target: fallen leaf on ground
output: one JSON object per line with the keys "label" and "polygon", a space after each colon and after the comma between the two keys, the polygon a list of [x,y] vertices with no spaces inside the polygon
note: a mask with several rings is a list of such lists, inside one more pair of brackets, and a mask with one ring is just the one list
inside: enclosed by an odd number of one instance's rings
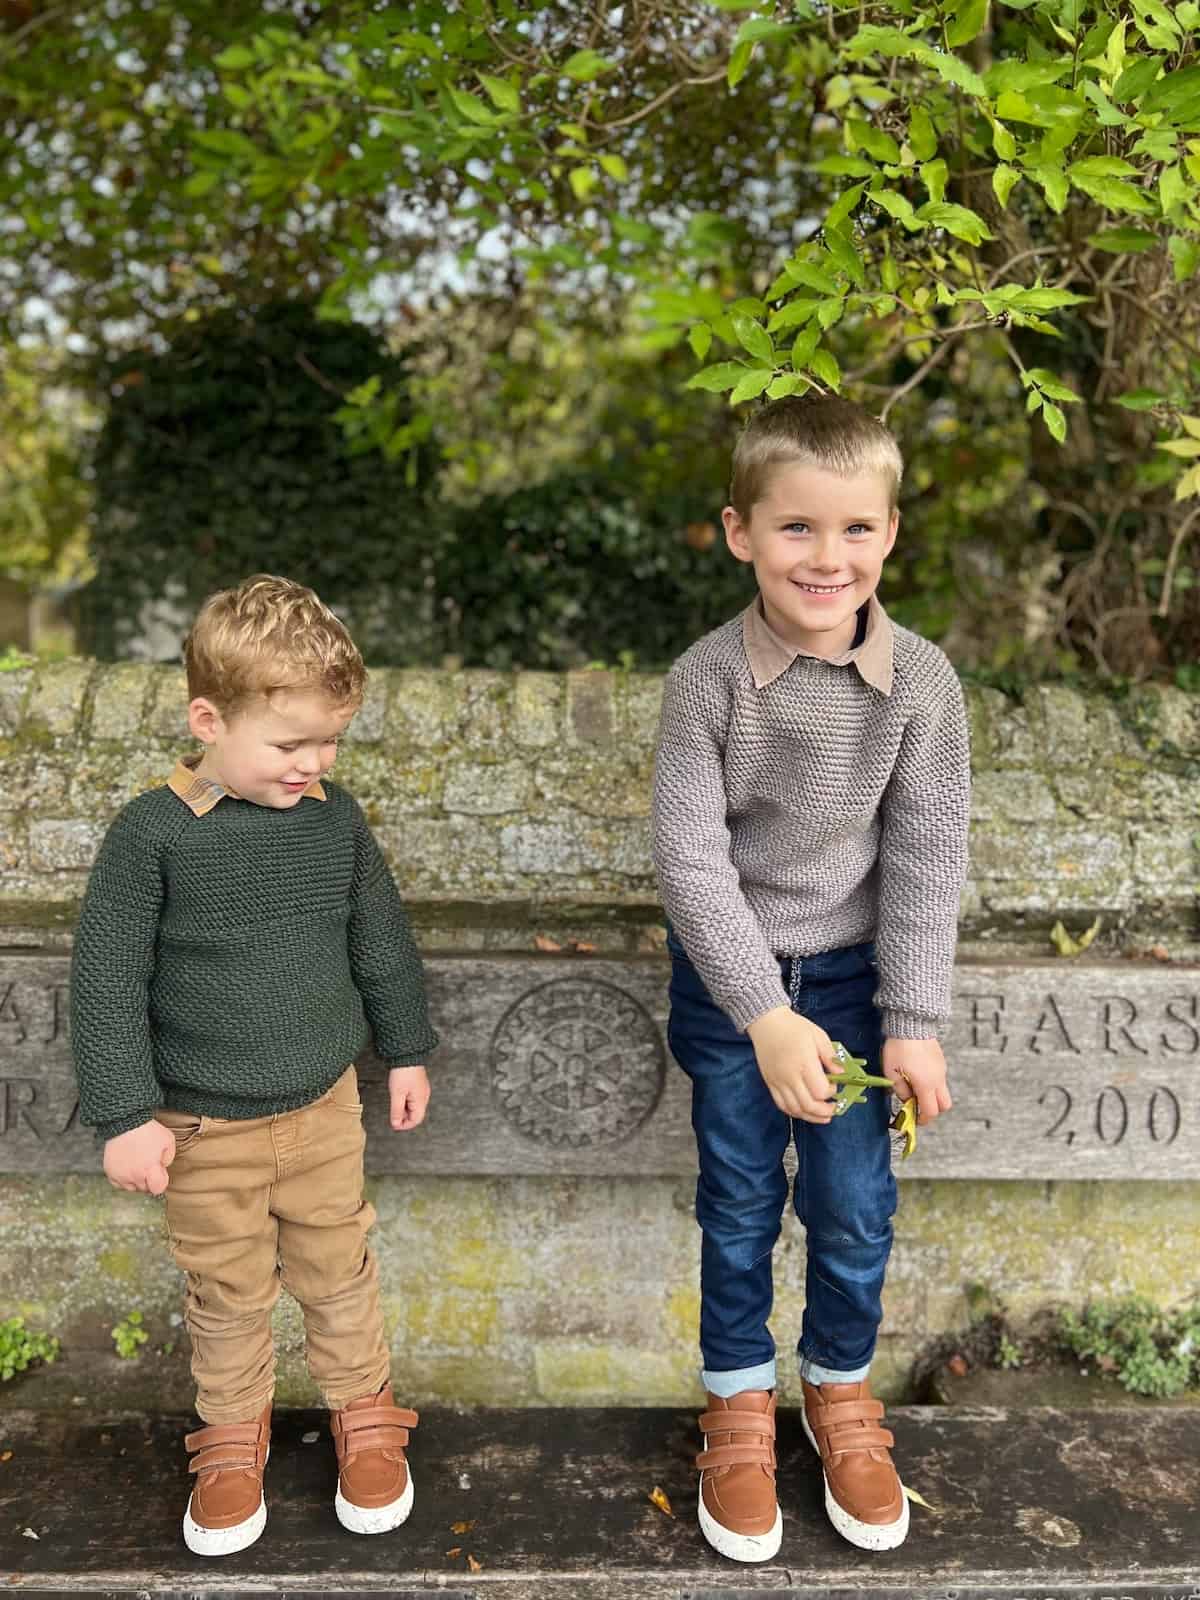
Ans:
{"label": "fallen leaf on ground", "polygon": [[648,1495],[648,1500],[667,1516],[674,1516],[668,1497],[662,1489],[657,1484]]}
{"label": "fallen leaf on ground", "polygon": [[949,1358],[946,1364],[951,1374],[957,1377],[962,1377],[966,1375],[969,1369],[969,1365],[965,1357],[961,1354],[955,1354]]}
{"label": "fallen leaf on ground", "polygon": [[6,1462],[12,1459],[13,1455],[13,1451],[10,1449],[0,1453],[0,1463]]}
{"label": "fallen leaf on ground", "polygon": [[460,1521],[456,1522],[451,1525],[451,1532],[460,1536],[473,1530],[475,1523],[474,1519],[469,1521]]}
{"label": "fallen leaf on ground", "polygon": [[474,1556],[468,1553],[467,1558],[468,1566],[471,1572],[476,1573],[483,1569],[483,1563],[479,1562]]}
{"label": "fallen leaf on ground", "polygon": [[22,1536],[34,1540],[39,1540],[39,1536],[31,1527],[27,1527],[22,1530]]}
{"label": "fallen leaf on ground", "polygon": [[462,1546],[456,1546],[445,1551],[445,1556],[451,1558],[456,1558],[462,1554]]}
{"label": "fallen leaf on ground", "polygon": [[1101,929],[1102,919],[1098,917],[1087,930],[1076,939],[1068,933],[1061,921],[1056,921],[1050,932],[1050,939],[1058,955],[1067,958],[1075,957],[1087,949],[1092,943]]}
{"label": "fallen leaf on ground", "polygon": [[920,1493],[904,1484],[903,1489],[905,1495],[909,1501],[929,1511],[934,1515],[939,1515],[936,1510]]}
{"label": "fallen leaf on ground", "polygon": [[1169,949],[1164,945],[1160,943],[1150,947],[1149,953],[1152,958],[1161,962],[1169,962],[1172,960]]}
{"label": "fallen leaf on ground", "polygon": [[538,950],[549,953],[562,952],[562,944],[545,935],[539,934],[534,937],[535,946]]}
{"label": "fallen leaf on ground", "polygon": [[596,953],[598,947],[593,943],[582,941],[572,941],[572,947],[576,953]]}

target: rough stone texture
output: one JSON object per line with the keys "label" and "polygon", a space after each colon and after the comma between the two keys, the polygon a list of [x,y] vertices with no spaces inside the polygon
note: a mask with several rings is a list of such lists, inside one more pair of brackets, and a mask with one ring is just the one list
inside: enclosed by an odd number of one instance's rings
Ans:
{"label": "rough stone texture", "polygon": [[[480,919],[449,910],[460,902],[535,902],[560,917],[570,907],[578,938],[593,939],[580,910],[588,905],[621,913],[604,935],[609,949],[629,948],[627,912],[644,919],[657,913],[646,821],[661,677],[602,671],[563,674],[382,670],[371,673],[369,698],[341,758],[340,771],[377,823],[406,892],[427,903],[417,913],[428,943],[470,949]],[[1029,689],[1021,703],[993,689],[969,689],[976,777],[971,879],[963,899],[963,947],[995,952],[1045,947],[1044,933],[1058,916],[1077,928],[1103,915],[1102,945],[1113,952],[1165,942],[1176,956],[1200,956],[1197,913],[1200,699],[1169,688],[1142,688],[1119,700],[1049,684]],[[138,789],[164,779],[186,742],[183,675],[175,668],[68,662],[0,676],[0,809],[11,837],[25,838],[30,821],[58,824],[61,839],[82,841]],[[85,882],[86,857],[80,843],[69,849],[17,849],[0,888],[0,916],[19,926],[34,904],[72,913]]]}
{"label": "rough stone texture", "polygon": [[[397,1377],[419,1400],[495,1404],[691,1404],[699,1399],[697,1342],[699,1233],[693,1220],[693,1182],[667,1179],[468,1179],[391,1177],[372,1179],[368,1189],[381,1217],[374,1235]],[[1163,1303],[1175,1303],[1194,1285],[1200,1240],[1195,1184],[920,1182],[903,1185],[874,1380],[888,1398],[904,1394],[914,1356],[932,1339],[968,1323],[981,1288],[1006,1306],[1017,1327],[1047,1303],[1078,1306],[1091,1295],[1146,1294]],[[64,1341],[63,1383],[112,1350],[109,1329],[130,1310],[141,1309],[150,1338],[141,1362],[152,1378],[160,1346],[177,1340],[182,1283],[168,1256],[157,1202],[112,1191],[99,1175],[7,1179],[0,1188],[0,1315],[24,1314],[30,1326],[57,1331]],[[800,1392],[790,1352],[801,1326],[805,1259],[803,1231],[789,1214],[776,1253],[776,1304],[772,1325],[781,1353],[781,1388],[794,1402]],[[296,1306],[285,1295],[275,1316],[283,1400],[310,1403],[315,1395],[303,1366],[303,1333]],[[188,1373],[175,1365],[169,1395],[180,1408],[190,1403]]]}

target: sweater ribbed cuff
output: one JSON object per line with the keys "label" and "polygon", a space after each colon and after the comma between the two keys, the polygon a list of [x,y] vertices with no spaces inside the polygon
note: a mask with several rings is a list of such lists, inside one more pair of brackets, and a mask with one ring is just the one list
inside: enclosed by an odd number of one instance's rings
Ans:
{"label": "sweater ribbed cuff", "polygon": [[945,1022],[935,1017],[895,1010],[884,1010],[882,1014],[882,1027],[885,1038],[921,1040],[926,1039],[938,1039]]}
{"label": "sweater ribbed cuff", "polygon": [[154,1120],[154,1109],[131,1112],[122,1118],[115,1121],[95,1124],[96,1135],[106,1142],[111,1139],[146,1125]]}
{"label": "sweater ribbed cuff", "polygon": [[790,1007],[789,997],[779,977],[773,980],[767,979],[729,999],[724,1009],[740,1032],[746,1032],[752,1023],[767,1012],[781,1006]]}
{"label": "sweater ribbed cuff", "polygon": [[437,1048],[439,1042],[437,1034],[431,1034],[427,1039],[408,1049],[398,1052],[383,1051],[376,1040],[376,1052],[383,1063],[388,1069],[415,1066],[427,1066],[429,1057]]}

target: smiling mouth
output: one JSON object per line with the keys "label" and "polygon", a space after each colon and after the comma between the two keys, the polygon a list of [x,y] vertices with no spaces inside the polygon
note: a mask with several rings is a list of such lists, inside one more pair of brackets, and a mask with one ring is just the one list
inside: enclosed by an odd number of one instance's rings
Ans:
{"label": "smiling mouth", "polygon": [[849,583],[830,585],[818,585],[795,580],[789,580],[792,584],[803,592],[821,595],[830,595],[839,594],[853,586]]}

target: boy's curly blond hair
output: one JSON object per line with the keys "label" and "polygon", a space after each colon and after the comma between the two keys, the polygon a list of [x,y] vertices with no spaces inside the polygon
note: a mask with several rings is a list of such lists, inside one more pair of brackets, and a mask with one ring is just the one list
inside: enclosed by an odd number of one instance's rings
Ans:
{"label": "boy's curly blond hair", "polygon": [[257,698],[265,698],[282,691],[321,692],[339,706],[361,703],[367,673],[360,653],[344,625],[312,590],[287,578],[258,573],[233,588],[213,593],[202,605],[184,645],[189,698],[205,697],[225,716],[233,715]]}
{"label": "boy's curly blond hair", "polygon": [[753,412],[734,447],[729,499],[741,519],[748,522],[755,503],[765,497],[771,472],[780,465],[814,465],[844,476],[866,471],[877,471],[884,481],[892,511],[896,508],[904,462],[898,445],[888,428],[864,409],[835,395],[809,395],[780,398]]}

